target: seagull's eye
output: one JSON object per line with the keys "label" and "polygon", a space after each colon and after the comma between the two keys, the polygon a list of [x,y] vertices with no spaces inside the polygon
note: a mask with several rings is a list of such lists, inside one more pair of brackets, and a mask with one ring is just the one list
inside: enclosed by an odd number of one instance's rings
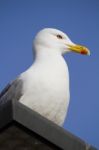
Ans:
{"label": "seagull's eye", "polygon": [[57,36],[58,39],[63,39],[63,38],[59,33]]}

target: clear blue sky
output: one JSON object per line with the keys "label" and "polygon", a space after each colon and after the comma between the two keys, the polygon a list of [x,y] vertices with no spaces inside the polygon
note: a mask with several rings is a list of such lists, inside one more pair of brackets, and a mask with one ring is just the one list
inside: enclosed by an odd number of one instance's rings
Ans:
{"label": "clear blue sky", "polygon": [[32,63],[32,40],[37,32],[41,29],[45,27],[52,27],[57,28],[67,33],[72,40],[74,42],[85,45],[91,50],[91,57],[84,56],[77,54],[71,53],[66,55],[65,58],[69,65],[70,79],[71,98],[69,110],[67,119],[65,123],[64,127],[76,135],[80,137],[90,143],[99,148],[99,65],[99,5],[99,0],[39,0],[0,0],[0,90],[2,90],[5,85],[19,74],[27,69]]}

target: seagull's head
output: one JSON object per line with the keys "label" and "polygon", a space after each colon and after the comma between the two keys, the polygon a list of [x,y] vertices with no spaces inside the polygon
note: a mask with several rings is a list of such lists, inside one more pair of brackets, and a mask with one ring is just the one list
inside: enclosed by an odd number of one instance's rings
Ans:
{"label": "seagull's head", "polygon": [[72,52],[70,51],[86,55],[90,55],[90,51],[84,46],[73,43],[67,35],[61,31],[56,29],[50,28],[46,28],[44,29],[39,32],[38,33],[35,38],[34,42],[34,46],[37,47],[41,48],[44,49],[42,48],[53,50],[51,51],[56,51],[62,54],[69,52]]}

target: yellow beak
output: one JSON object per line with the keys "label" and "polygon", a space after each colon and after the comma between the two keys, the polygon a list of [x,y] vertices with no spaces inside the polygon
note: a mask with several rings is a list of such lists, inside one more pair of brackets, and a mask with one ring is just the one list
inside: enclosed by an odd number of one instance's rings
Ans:
{"label": "yellow beak", "polygon": [[90,53],[89,49],[84,46],[80,45],[69,45],[68,43],[68,49],[74,52],[79,53],[85,55],[90,55]]}

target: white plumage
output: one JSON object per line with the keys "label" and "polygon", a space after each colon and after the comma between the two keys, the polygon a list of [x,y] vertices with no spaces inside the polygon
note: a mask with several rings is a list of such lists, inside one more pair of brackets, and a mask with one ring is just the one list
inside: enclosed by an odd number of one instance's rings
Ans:
{"label": "white plumage", "polygon": [[[63,124],[67,111],[69,102],[69,77],[67,64],[62,56],[62,51],[64,51],[64,49],[60,49],[58,48],[64,45],[59,44],[59,43],[61,39],[58,39],[57,36],[60,33],[65,36],[64,34],[57,30],[51,29],[44,29],[37,35],[36,40],[34,43],[34,47],[36,52],[36,56],[35,61],[31,67],[25,72],[21,74],[20,79],[24,80],[23,91],[24,95],[20,98],[20,102],[24,104],[34,110],[38,112],[42,115],[56,123],[56,124],[61,125]],[[44,41],[41,40],[43,39]]]}
{"label": "white plumage", "polygon": [[[62,55],[65,53],[70,51],[70,46],[72,46],[71,50],[74,50],[75,46],[77,47],[68,37],[67,35],[60,31],[59,30],[47,28],[40,31],[37,35],[34,41],[33,45],[34,51],[35,49],[36,56],[34,64],[25,72],[21,74],[20,78],[24,81],[23,90],[24,95],[20,98],[20,102],[24,104],[34,110],[38,112],[42,115],[59,125],[62,125],[66,116],[68,108],[70,96],[69,87],[69,78],[68,67]],[[83,53],[84,53],[86,48],[84,46],[81,50],[83,49]],[[79,52],[76,47],[76,52]],[[89,53],[88,50],[87,53]]]}

